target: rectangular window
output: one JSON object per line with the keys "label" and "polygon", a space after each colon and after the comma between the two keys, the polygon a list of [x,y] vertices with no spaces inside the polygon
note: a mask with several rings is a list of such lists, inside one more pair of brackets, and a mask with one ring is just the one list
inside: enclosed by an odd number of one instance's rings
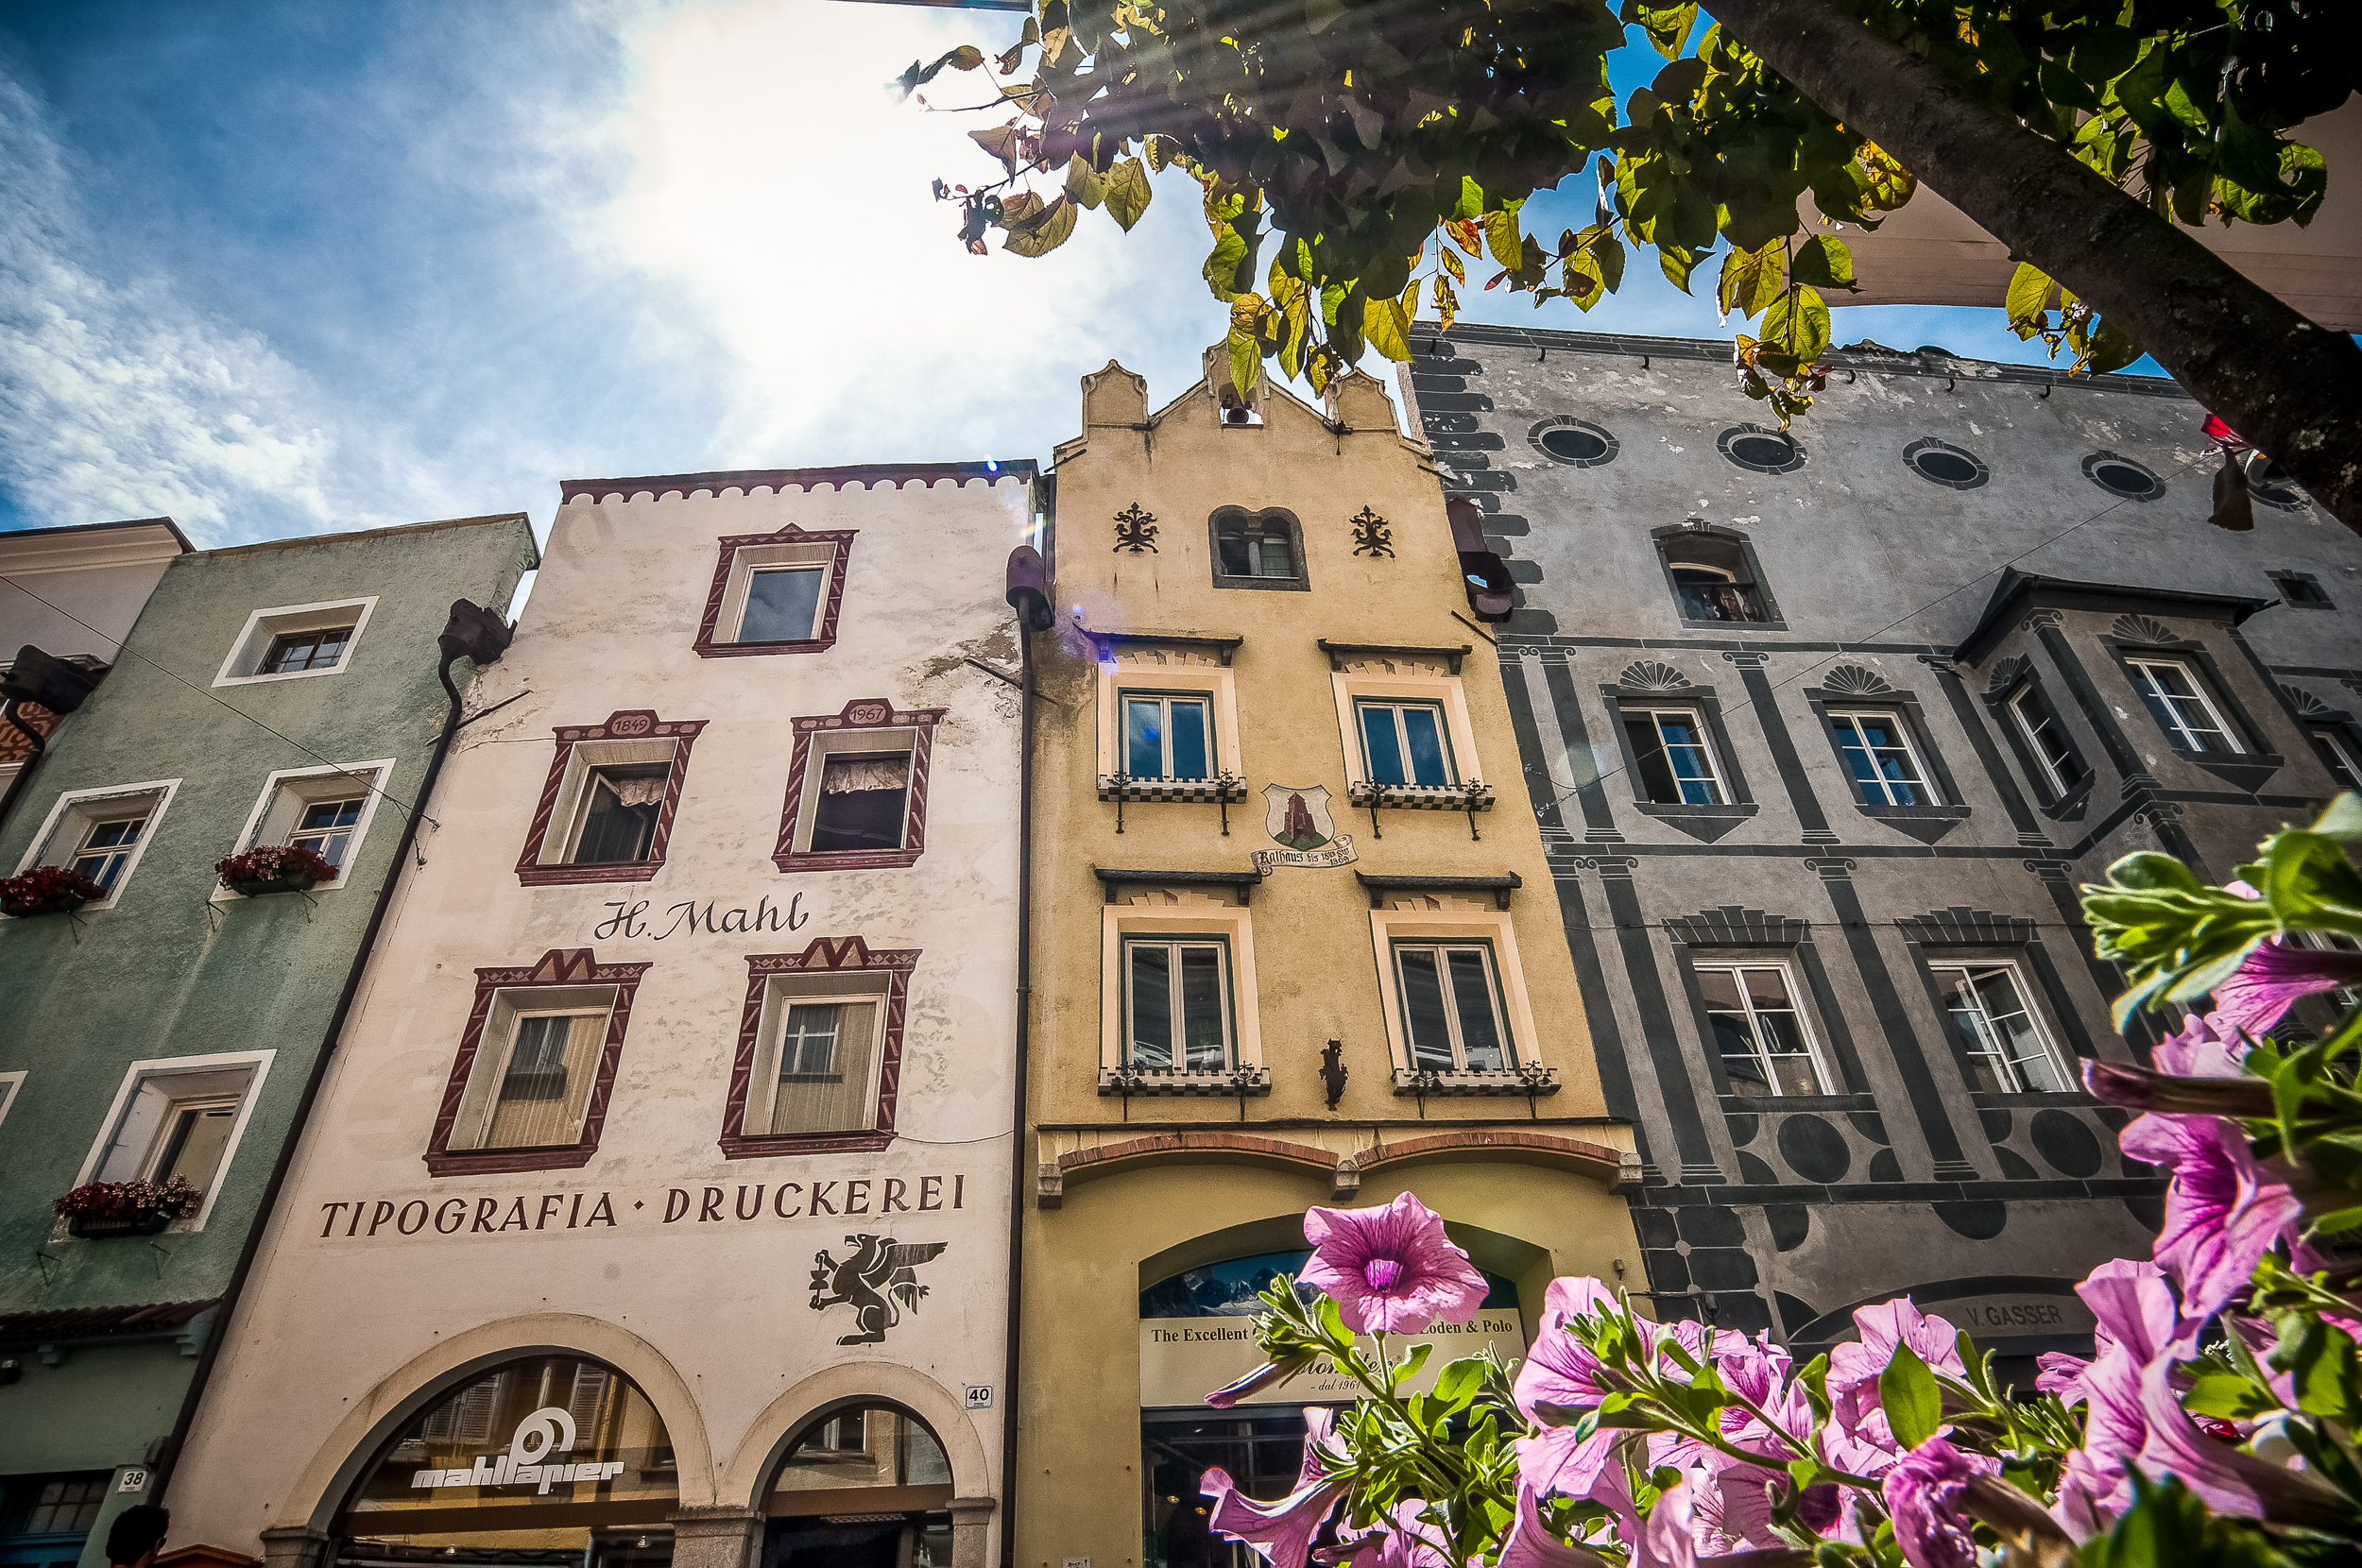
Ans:
{"label": "rectangular window", "polygon": [[180,1176],[200,1192],[209,1191],[230,1143],[240,1101],[234,1099],[176,1102],[167,1122],[163,1139],[145,1179],[161,1184]]}
{"label": "rectangular window", "polygon": [[1493,970],[1491,950],[1487,945],[1397,944],[1395,952],[1412,1070],[1444,1072],[1501,1071],[1515,1065],[1515,1058]]}
{"label": "rectangular window", "polygon": [[145,811],[138,815],[91,823],[71,859],[71,867],[112,893],[118,878],[133,856],[147,820]]}
{"label": "rectangular window", "polygon": [[[80,1537],[93,1530],[105,1502],[111,1473],[99,1473],[10,1477],[7,1491],[9,1517],[0,1524],[0,1537]],[[10,1555],[8,1560],[45,1564],[61,1556],[60,1548],[20,1547],[30,1556]],[[75,1553],[68,1548],[61,1553],[69,1561]]]}
{"label": "rectangular window", "polygon": [[2332,727],[2313,726],[2308,728],[2308,735],[2317,752],[2338,789],[2345,791],[2362,791],[2362,769],[2357,767],[2345,737]]}
{"label": "rectangular window", "polygon": [[334,668],[342,659],[355,629],[351,624],[286,633],[274,636],[262,663],[262,673],[282,674]]}
{"label": "rectangular window", "polygon": [[287,842],[291,846],[308,848],[341,872],[345,864],[345,856],[366,803],[365,796],[351,799],[316,802],[306,806]]}
{"label": "rectangular window", "polygon": [[2062,796],[2089,772],[2066,737],[2062,726],[2039,690],[2028,681],[2010,700],[2008,706],[2055,796]]}
{"label": "rectangular window", "polygon": [[1291,537],[1285,523],[1276,519],[1224,520],[1216,526],[1216,537],[1222,574],[1228,576],[1286,579],[1297,576]]}
{"label": "rectangular window", "polygon": [[484,1132],[475,1149],[540,1149],[576,1143],[599,1056],[608,1033],[608,1013],[604,1011],[516,1014],[505,1062],[500,1064],[496,1087],[484,1110]]}
{"label": "rectangular window", "polygon": [[202,1197],[197,1208],[182,1212],[180,1221],[200,1223],[214,1191],[233,1156],[248,1115],[270,1062],[270,1052],[243,1052],[135,1063],[81,1180],[104,1182],[186,1180]]}
{"label": "rectangular window", "polygon": [[2178,662],[2133,659],[2128,661],[2138,691],[2175,747],[2201,754],[2239,754],[2246,751],[2187,667]]}
{"label": "rectangular window", "polygon": [[1210,724],[1211,698],[1204,695],[1167,695],[1125,691],[1122,695],[1124,765],[1130,777],[1152,779],[1204,779],[1212,776],[1214,752]]}
{"label": "rectangular window", "polygon": [[1729,803],[1697,713],[1685,710],[1626,710],[1622,718],[1645,800],[1663,804],[1720,805]]}
{"label": "rectangular window", "polygon": [[821,602],[830,573],[826,566],[794,566],[756,569],[749,573],[745,604],[735,640],[745,642],[808,640],[815,638]]}
{"label": "rectangular window", "polygon": [[570,863],[586,865],[639,862],[648,858],[671,770],[668,764],[638,764],[591,768],[586,777]]}
{"label": "rectangular window", "polygon": [[1931,965],[1943,1003],[1966,1054],[1973,1088],[2003,1093],[2061,1092],[2073,1087],[2045,1040],[2014,968],[2007,963],[1954,966]]}
{"label": "rectangular window", "polygon": [[781,995],[774,1005],[783,1009],[776,1048],[777,1073],[768,1132],[774,1134],[866,1131],[872,1124],[873,1081],[881,1009],[876,999],[796,1000]]}
{"label": "rectangular window", "polygon": [[1829,714],[1835,737],[1861,802],[1866,805],[1912,806],[1942,805],[1939,793],[1926,781],[1900,717],[1890,713],[1861,712]]}
{"label": "rectangular window", "polygon": [[1697,974],[1715,1044],[1733,1092],[1740,1097],[1806,1096],[1828,1092],[1814,1054],[1811,1038],[1795,1002],[1785,965],[1698,965]]}
{"label": "rectangular window", "polygon": [[1440,704],[1408,702],[1387,703],[1364,701],[1355,704],[1361,731],[1369,781],[1375,784],[1441,786],[1457,783],[1443,707]]}
{"label": "rectangular window", "polygon": [[825,759],[809,847],[810,853],[894,850],[903,846],[911,767],[909,752],[886,754],[829,754]]}
{"label": "rectangular window", "polygon": [[1157,939],[1128,939],[1122,944],[1125,968],[1126,1065],[1159,1071],[1216,1072],[1233,1065],[1226,944],[1218,942]]}

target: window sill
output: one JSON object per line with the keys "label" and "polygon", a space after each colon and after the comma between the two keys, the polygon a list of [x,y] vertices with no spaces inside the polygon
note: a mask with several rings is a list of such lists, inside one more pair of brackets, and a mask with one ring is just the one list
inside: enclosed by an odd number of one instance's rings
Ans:
{"label": "window sill", "polygon": [[698,641],[693,650],[701,657],[754,656],[775,655],[816,654],[830,650],[836,640],[834,636],[814,639],[767,641],[718,642]]}
{"label": "window sill", "polygon": [[2055,1107],[2097,1107],[2101,1102],[2083,1091],[2036,1091],[2015,1092],[1973,1090],[1970,1095],[1973,1105],[1980,1109],[2011,1109]]}
{"label": "window sill", "polygon": [[2080,821],[2084,817],[2097,779],[2097,774],[2087,773],[2083,777],[2052,801],[2040,807],[2042,813],[2052,821]]}
{"label": "window sill", "polygon": [[2258,752],[2229,754],[2209,752],[2199,753],[2172,747],[2172,754],[2182,760],[2207,771],[2241,791],[2251,793],[2260,788],[2285,764],[2285,758],[2280,755]]}
{"label": "window sill", "polygon": [[1555,1068],[1533,1067],[1522,1069],[1444,1072],[1394,1069],[1394,1093],[1399,1097],[1545,1096],[1556,1094],[1561,1087]]}
{"label": "window sill", "polygon": [[1218,588],[1273,591],[1309,591],[1309,581],[1302,577],[1241,577],[1219,573],[1213,576],[1213,586]]}
{"label": "window sill", "polygon": [[1873,1094],[1746,1096],[1726,1093],[1719,1097],[1720,1109],[1736,1114],[1805,1111],[1823,1112],[1874,1112],[1878,1106]]}
{"label": "window sill", "polygon": [[1760,806],[1753,802],[1722,805],[1694,805],[1636,801],[1633,809],[1697,840],[1712,843],[1732,831],[1746,820],[1757,814]]}
{"label": "window sill", "polygon": [[1881,822],[1923,844],[1931,844],[1946,835],[1971,815],[1971,809],[1964,806],[1910,806],[1867,805],[1857,800],[1856,809],[1861,815]]}
{"label": "window sill", "polygon": [[596,1151],[595,1145],[549,1148],[430,1152],[422,1156],[433,1177],[499,1174],[551,1169],[578,1168],[589,1164]]}
{"label": "window sill", "polygon": [[1488,811],[1497,800],[1495,789],[1477,780],[1462,785],[1431,786],[1374,783],[1364,780],[1349,779],[1348,801],[1355,808],[1466,811]]}
{"label": "window sill", "polygon": [[517,875],[522,886],[589,885],[620,882],[651,880],[663,866],[661,858],[650,861],[599,864],[535,864],[517,867]]}
{"label": "window sill", "polygon": [[1267,1096],[1271,1091],[1271,1077],[1267,1068],[1251,1066],[1234,1070],[1210,1072],[1130,1068],[1099,1070],[1098,1092],[1103,1096],[1201,1096],[1206,1097]]}
{"label": "window sill", "polygon": [[1767,631],[1786,632],[1788,628],[1784,620],[1745,621],[1698,620],[1684,618],[1678,622],[1682,629],[1732,632]]}
{"label": "window sill", "polygon": [[1103,775],[1096,776],[1099,801],[1204,803],[1240,803],[1247,800],[1247,788],[1244,779],[1228,774],[1207,779],[1141,778],[1123,775]]}
{"label": "window sill", "polygon": [[894,850],[813,853],[809,851],[777,853],[771,858],[781,872],[804,872],[844,869],[905,868],[913,865],[923,852],[919,847]]}
{"label": "window sill", "polygon": [[726,1133],[717,1140],[726,1159],[788,1157],[820,1153],[872,1152],[885,1150],[895,1141],[895,1133],[879,1130],[820,1133],[748,1134]]}

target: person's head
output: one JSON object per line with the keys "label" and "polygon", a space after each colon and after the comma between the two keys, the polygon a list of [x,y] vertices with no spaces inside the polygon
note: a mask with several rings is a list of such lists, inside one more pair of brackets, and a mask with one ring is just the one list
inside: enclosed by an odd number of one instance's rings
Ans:
{"label": "person's head", "polygon": [[110,1528],[107,1544],[109,1562],[116,1568],[151,1568],[168,1528],[169,1511],[161,1506],[136,1505],[117,1516]]}

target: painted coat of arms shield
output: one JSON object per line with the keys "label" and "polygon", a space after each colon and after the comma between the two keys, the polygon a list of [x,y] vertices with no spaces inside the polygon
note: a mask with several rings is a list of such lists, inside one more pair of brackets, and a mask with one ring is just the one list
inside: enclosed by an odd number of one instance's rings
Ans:
{"label": "painted coat of arms shield", "polygon": [[1293,851],[1315,850],[1330,843],[1337,831],[1329,807],[1330,793],[1326,786],[1294,787],[1273,783],[1265,788],[1267,831],[1276,843]]}

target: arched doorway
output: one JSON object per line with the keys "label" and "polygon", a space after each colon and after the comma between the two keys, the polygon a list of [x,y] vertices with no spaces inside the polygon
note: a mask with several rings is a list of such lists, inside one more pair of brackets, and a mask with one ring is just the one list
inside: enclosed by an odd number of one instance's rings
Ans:
{"label": "arched doorway", "polygon": [[769,1488],[764,1510],[768,1515],[762,1568],[950,1568],[952,1561],[952,1471],[940,1440],[924,1421],[898,1406],[875,1401],[840,1403],[810,1419],[791,1441]]}
{"label": "arched doorway", "polygon": [[350,1493],[333,1526],[334,1568],[405,1568],[424,1563],[534,1568],[664,1568],[673,1557],[669,1517],[679,1504],[671,1438],[654,1406],[635,1385],[606,1364],[574,1355],[543,1354],[523,1357],[475,1374],[406,1421]]}

